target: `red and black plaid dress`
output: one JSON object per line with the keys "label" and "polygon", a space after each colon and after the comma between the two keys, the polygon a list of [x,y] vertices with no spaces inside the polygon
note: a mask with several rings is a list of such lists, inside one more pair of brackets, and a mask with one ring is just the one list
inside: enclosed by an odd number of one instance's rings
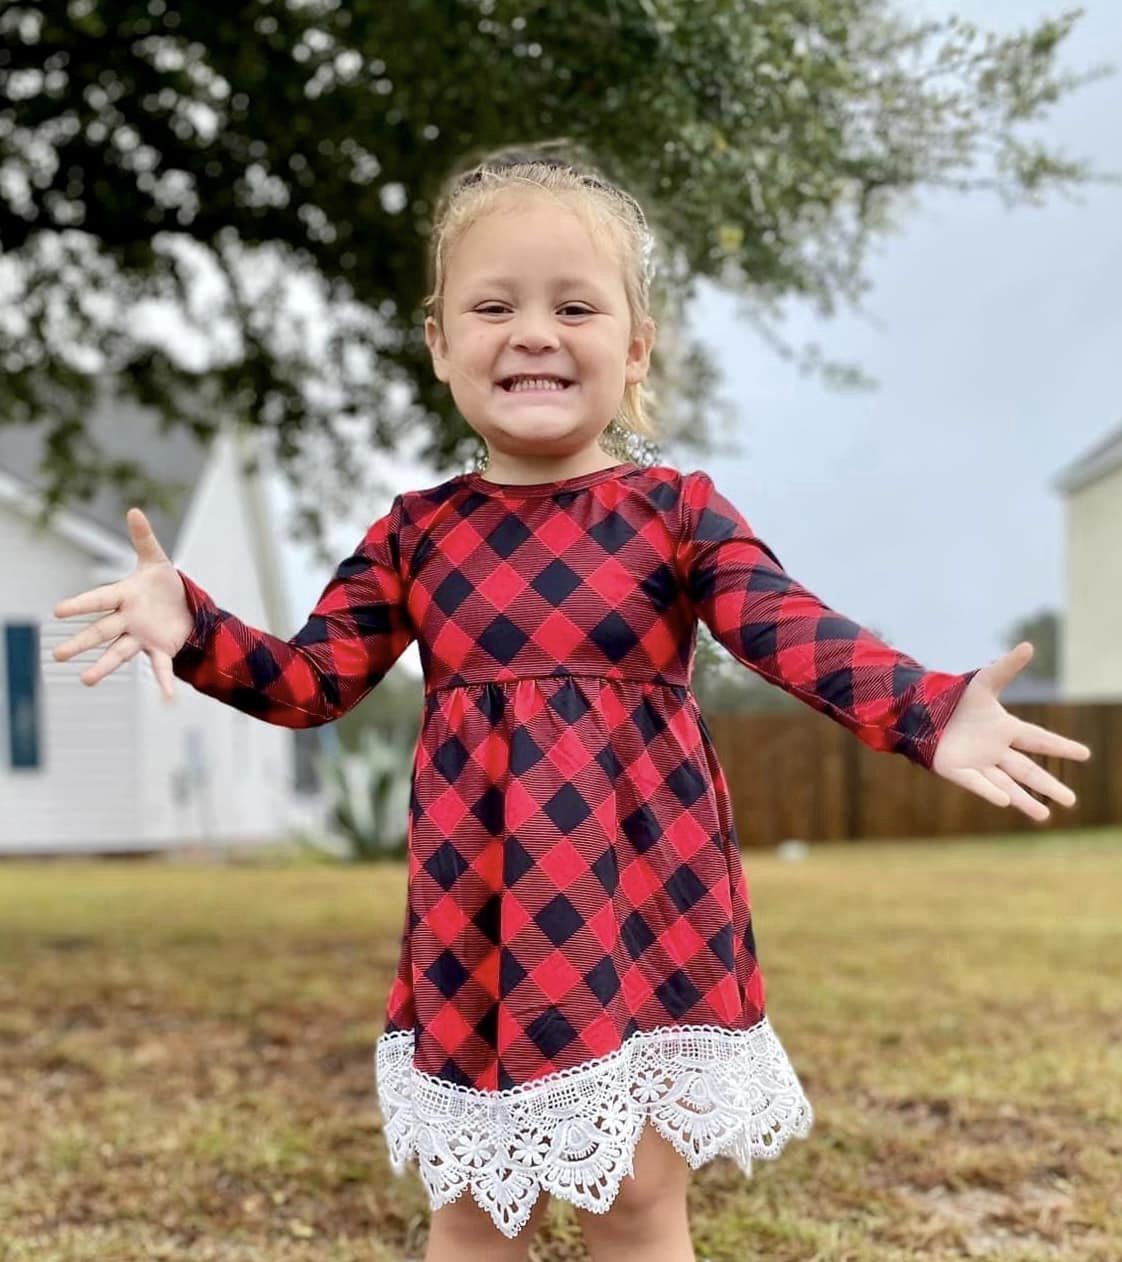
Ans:
{"label": "red and black plaid dress", "polygon": [[288,642],[251,628],[218,607],[184,575],[196,627],[173,666],[193,686],[266,721],[297,727],[330,722],[363,698],[416,636],[425,675],[422,729],[415,750],[409,818],[408,894],[400,958],[375,1056],[377,1088],[394,1170],[415,1154],[433,1209],[469,1190],[507,1236],[517,1235],[541,1190],[593,1211],[609,1208],[647,1120],[696,1167],[719,1154],[733,1157],[748,1174],[753,1157],[775,1157],[791,1137],[809,1134],[813,1112],[765,1012],[765,994],[727,784],[689,681],[699,616],[743,664],[849,728],[866,745],[930,766],[939,736],[973,674],[932,673],[821,602],[792,578],[705,473],[627,464],[535,485],[500,485],[472,472],[396,498],[333,577],[304,627]]}

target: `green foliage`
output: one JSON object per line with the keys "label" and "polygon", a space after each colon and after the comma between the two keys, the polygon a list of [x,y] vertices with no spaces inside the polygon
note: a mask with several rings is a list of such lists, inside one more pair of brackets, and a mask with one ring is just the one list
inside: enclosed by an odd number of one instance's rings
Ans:
{"label": "green foliage", "polygon": [[403,857],[406,851],[412,749],[383,738],[374,727],[361,731],[357,751],[338,750],[333,756],[321,760],[319,768],[329,803],[328,836],[312,842],[326,851],[354,862],[370,862],[377,859]]}
{"label": "green foliage", "polygon": [[[0,422],[49,426],[48,507],[109,481],[127,495],[136,471],[110,464],[84,433],[95,373],[111,374],[122,394],[205,436],[225,414],[266,432],[299,494],[299,533],[320,537],[323,519],[362,489],[354,439],[376,454],[420,435],[421,457],[441,467],[465,457],[474,440],[430,369],[422,338],[425,245],[439,183],[459,158],[500,144],[564,136],[592,152],[647,205],[660,239],[658,315],[668,335],[654,365],[666,433],[703,450],[717,405],[718,374],[703,347],[672,335],[699,276],[742,294],[749,314],[782,355],[800,355],[778,334],[778,303],[799,296],[826,313],[862,295],[867,249],[918,189],[990,187],[1013,202],[1088,179],[1092,173],[1022,133],[1065,93],[1095,75],[1059,72],[1056,57],[1078,14],[1049,18],[1022,34],[999,38],[959,21],[917,22],[878,0],[622,0],[552,4],[539,0],[307,0],[285,4],[246,0],[218,7],[195,0],[43,0],[5,6],[0,24],[0,238],[4,251]],[[860,384],[860,373],[806,348],[801,363],[836,384]],[[164,339],[141,304],[173,311],[182,331]]]}
{"label": "green foliage", "polygon": [[1023,672],[1024,676],[1055,681],[1059,679],[1059,656],[1062,631],[1062,617],[1056,610],[1042,609],[1035,614],[1019,620],[1013,624],[1005,639],[1006,648],[1011,649],[1026,639],[1034,645],[1033,657]]}

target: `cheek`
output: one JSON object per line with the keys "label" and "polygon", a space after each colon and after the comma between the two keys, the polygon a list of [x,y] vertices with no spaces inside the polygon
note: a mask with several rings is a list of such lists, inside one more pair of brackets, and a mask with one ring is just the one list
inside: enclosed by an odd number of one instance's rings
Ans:
{"label": "cheek", "polygon": [[613,378],[617,375],[622,376],[625,370],[627,355],[627,341],[621,337],[613,335],[606,338],[602,335],[586,344],[583,350],[587,361],[595,367],[598,375]]}
{"label": "cheek", "polygon": [[450,342],[449,359],[455,388],[476,391],[490,388],[492,367],[497,352],[493,338],[489,336],[486,330],[457,331]]}
{"label": "cheek", "polygon": [[491,363],[500,352],[499,339],[485,330],[474,332],[466,337],[463,344],[464,359],[478,371],[489,373]]}

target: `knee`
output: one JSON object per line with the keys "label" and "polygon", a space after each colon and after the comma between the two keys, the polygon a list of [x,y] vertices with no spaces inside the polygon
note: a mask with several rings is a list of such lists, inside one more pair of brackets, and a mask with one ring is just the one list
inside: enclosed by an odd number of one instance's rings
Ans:
{"label": "knee", "polygon": [[534,1236],[546,1214],[550,1197],[545,1192],[540,1193],[526,1222],[514,1238],[506,1237],[498,1228],[487,1212],[480,1208],[469,1190],[465,1190],[456,1200],[434,1211],[431,1216],[427,1262],[443,1262],[447,1258],[456,1258],[457,1262],[485,1258],[490,1262],[508,1259],[523,1259]]}
{"label": "knee", "polygon": [[616,1201],[622,1214],[640,1216],[672,1204],[684,1204],[690,1169],[685,1158],[661,1134],[652,1123],[647,1121],[636,1145],[633,1164],[633,1175],[623,1178]]}
{"label": "knee", "polygon": [[687,1188],[689,1168],[684,1158],[648,1124],[645,1128],[636,1148],[632,1175],[624,1177],[610,1206],[603,1213],[580,1210],[578,1215],[586,1243],[592,1239],[616,1239],[632,1241],[659,1237],[669,1232],[677,1232],[687,1221]]}
{"label": "knee", "polygon": [[684,1190],[669,1182],[661,1185],[649,1179],[644,1180],[636,1176],[625,1176],[611,1205],[601,1217],[603,1221],[611,1220],[617,1224],[629,1224],[648,1221],[666,1215],[684,1200]]}
{"label": "knee", "polygon": [[689,1238],[688,1212],[684,1197],[661,1191],[626,1189],[631,1179],[625,1177],[618,1195],[604,1214],[581,1210],[578,1215],[580,1229],[585,1248],[592,1262],[605,1262],[616,1259],[646,1257],[657,1252],[659,1257],[670,1256],[667,1250],[677,1250],[675,1256],[686,1257]]}

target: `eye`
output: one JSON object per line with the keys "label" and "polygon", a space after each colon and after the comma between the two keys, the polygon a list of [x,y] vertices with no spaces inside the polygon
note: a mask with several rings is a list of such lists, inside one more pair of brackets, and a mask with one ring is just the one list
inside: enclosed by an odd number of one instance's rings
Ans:
{"label": "eye", "polygon": [[[479,314],[492,315],[506,314],[507,309],[504,305],[496,303],[491,303],[478,306],[473,310]],[[569,303],[560,308],[561,313],[573,316],[592,314],[592,309],[580,304]]]}

